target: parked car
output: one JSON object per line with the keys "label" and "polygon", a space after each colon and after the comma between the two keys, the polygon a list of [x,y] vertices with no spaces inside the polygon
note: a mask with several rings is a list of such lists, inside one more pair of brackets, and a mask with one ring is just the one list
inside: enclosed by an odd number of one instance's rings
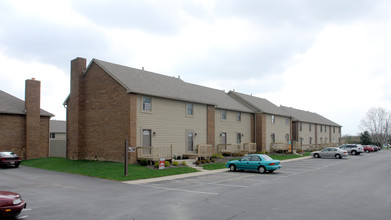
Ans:
{"label": "parked car", "polygon": [[345,150],[350,154],[355,155],[361,155],[359,154],[364,153],[364,147],[362,145],[358,144],[346,144],[339,146],[340,149]]}
{"label": "parked car", "polygon": [[381,150],[381,148],[375,145],[371,145],[371,146],[375,151],[376,152]]}
{"label": "parked car", "polygon": [[321,150],[322,151],[317,151],[311,152],[311,156],[312,156],[315,158],[333,158],[340,159],[348,156],[348,152],[345,150],[339,148],[333,147],[328,147]]}
{"label": "parked car", "polygon": [[0,191],[0,217],[14,217],[20,214],[24,207],[25,209],[26,207],[26,202],[21,198],[20,194],[12,192],[6,191]]}
{"label": "parked car", "polygon": [[14,166],[15,168],[19,167],[19,166],[21,162],[21,157],[17,156],[17,154],[12,152],[0,152],[0,166]]}
{"label": "parked car", "polygon": [[227,168],[229,168],[231,172],[238,170],[257,170],[259,173],[272,172],[281,168],[280,162],[279,160],[275,160],[268,156],[269,155],[259,154],[251,154],[253,155],[248,155],[243,157],[239,160],[235,160],[227,162],[226,167]]}
{"label": "parked car", "polygon": [[373,152],[375,151],[373,147],[370,145],[364,145],[364,152],[368,153]]}

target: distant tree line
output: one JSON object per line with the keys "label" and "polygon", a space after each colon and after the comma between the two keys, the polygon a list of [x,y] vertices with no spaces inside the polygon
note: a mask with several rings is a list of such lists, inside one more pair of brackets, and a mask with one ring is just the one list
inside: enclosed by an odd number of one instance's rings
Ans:
{"label": "distant tree line", "polygon": [[363,132],[360,135],[360,142],[365,145],[372,144],[380,146],[383,144],[390,144],[391,120],[391,112],[387,111],[384,108],[380,107],[378,108],[372,108],[368,110],[365,117],[361,120],[360,127]]}

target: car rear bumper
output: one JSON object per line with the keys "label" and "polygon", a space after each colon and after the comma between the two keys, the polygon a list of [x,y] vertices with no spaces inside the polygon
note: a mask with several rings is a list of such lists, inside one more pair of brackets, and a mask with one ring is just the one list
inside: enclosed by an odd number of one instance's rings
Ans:
{"label": "car rear bumper", "polygon": [[272,170],[276,170],[281,169],[281,165],[275,165],[271,166],[267,166],[266,169],[268,171]]}
{"label": "car rear bumper", "polygon": [[25,201],[21,201],[23,202],[17,205],[4,207],[0,207],[0,216],[4,217],[8,217],[15,216],[19,215],[23,208],[26,208],[27,205]]}

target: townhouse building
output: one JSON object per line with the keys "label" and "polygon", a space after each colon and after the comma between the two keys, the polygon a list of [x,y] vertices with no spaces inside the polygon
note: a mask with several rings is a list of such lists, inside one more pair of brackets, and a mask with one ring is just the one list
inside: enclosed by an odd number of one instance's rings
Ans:
{"label": "townhouse building", "polygon": [[40,108],[40,91],[41,85],[40,81],[33,79],[25,81],[25,101],[0,90],[0,151],[13,151],[24,159],[29,159],[47,157],[49,150],[49,119],[55,115],[41,109]]}
{"label": "townhouse building", "polygon": [[318,148],[329,146],[335,146],[340,144],[341,138],[341,125],[338,124],[316,113],[301,110],[290,107],[280,106],[282,109],[292,116],[292,134],[293,140],[302,146],[306,149],[314,146],[318,146]]}
{"label": "townhouse building", "polygon": [[254,111],[255,125],[255,134],[257,147],[257,151],[272,151],[282,149],[289,149],[289,145],[291,141],[291,116],[280,108],[269,101],[268,100],[250,95],[248,95],[233,91],[229,91],[228,94],[229,95],[249,108]]}
{"label": "townhouse building", "polygon": [[[95,59],[93,59],[87,67],[85,58],[77,58],[71,61],[71,88],[69,96],[64,103],[67,109],[67,159],[92,159],[116,161],[123,161],[124,149],[124,140],[128,138],[130,146],[145,147],[144,150],[151,152],[150,147],[170,147],[174,156],[182,156],[193,153],[199,145],[211,145],[217,150],[218,145],[250,143],[254,141],[253,123],[253,111],[222,91],[188,83],[176,77],[172,77],[150,72],[143,69],[136,69]],[[131,152],[130,157],[132,163],[137,159],[135,154]]]}

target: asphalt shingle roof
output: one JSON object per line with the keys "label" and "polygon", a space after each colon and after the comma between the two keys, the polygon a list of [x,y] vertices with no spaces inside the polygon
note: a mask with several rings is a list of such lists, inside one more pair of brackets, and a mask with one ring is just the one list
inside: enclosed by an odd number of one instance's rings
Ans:
{"label": "asphalt shingle roof", "polygon": [[259,112],[270,114],[290,117],[290,115],[277,106],[271,102],[265,99],[250,95],[248,95],[240,93],[234,91],[230,91],[228,94],[232,95],[234,97],[238,97],[236,98],[243,101],[249,106],[254,110],[254,111]]}
{"label": "asphalt shingle roof", "polygon": [[[0,113],[9,114],[20,114],[25,115],[25,103],[24,101],[5,92],[1,90],[0,91]],[[40,115],[43,116],[48,116],[53,117],[54,115],[48,112],[41,109],[40,111]]]}
{"label": "asphalt shingle roof", "polygon": [[66,121],[56,120],[50,120],[50,132],[53,133],[66,133]]}
{"label": "asphalt shingle roof", "polygon": [[245,112],[253,112],[253,111],[240,103],[223,91],[193,84],[185,82],[179,78],[172,77],[151,72],[128,67],[103,61],[94,59],[90,62],[94,62],[97,64],[122,85],[130,93],[135,93],[159,97],[183,101],[213,105],[220,109],[224,109]]}
{"label": "asphalt shingle roof", "polygon": [[312,123],[320,124],[324,125],[328,125],[340,127],[342,126],[338,124],[316,113],[301,110],[290,107],[282,106],[280,107],[293,117],[293,119],[298,121]]}

